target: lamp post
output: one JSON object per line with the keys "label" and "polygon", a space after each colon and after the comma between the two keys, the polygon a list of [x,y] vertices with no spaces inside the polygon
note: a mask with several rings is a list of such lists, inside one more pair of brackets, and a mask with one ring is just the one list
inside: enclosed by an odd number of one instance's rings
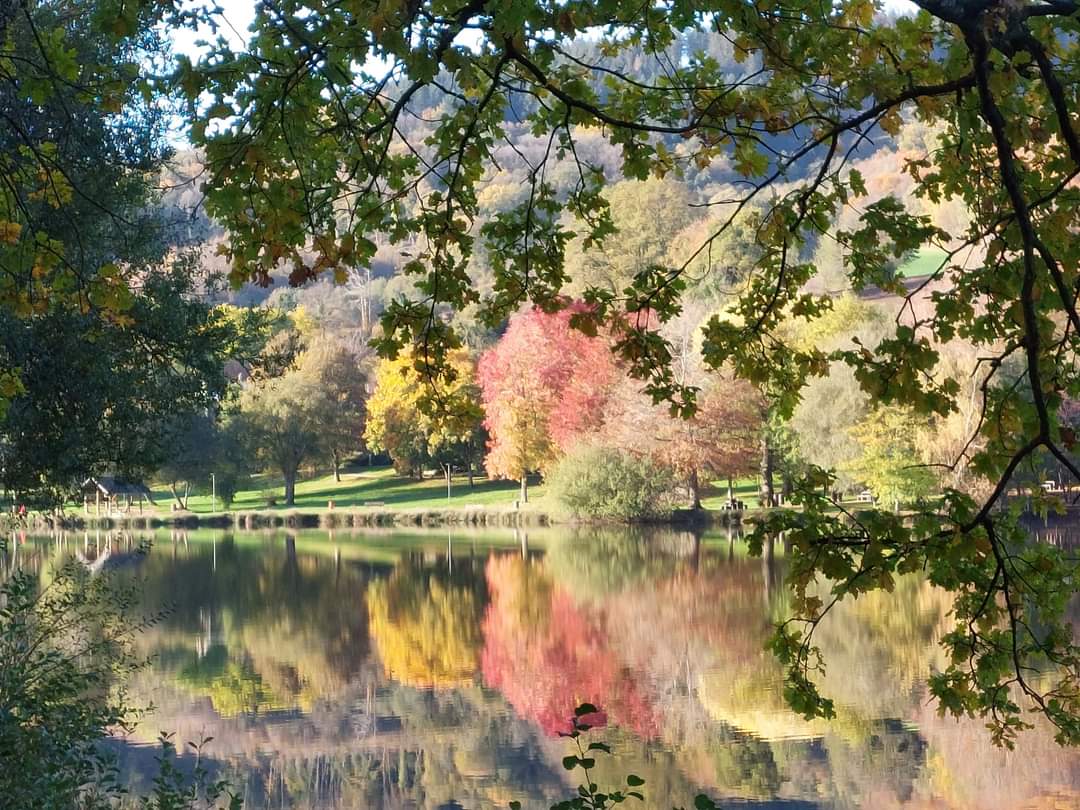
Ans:
{"label": "lamp post", "polygon": [[210,474],[212,485],[212,513],[216,513],[216,478],[213,472]]}

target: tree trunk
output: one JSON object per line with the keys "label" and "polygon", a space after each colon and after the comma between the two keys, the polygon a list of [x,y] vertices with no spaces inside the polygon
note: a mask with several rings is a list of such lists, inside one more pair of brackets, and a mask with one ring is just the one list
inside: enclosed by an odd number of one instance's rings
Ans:
{"label": "tree trunk", "polygon": [[528,489],[527,474],[523,473],[520,480],[520,501],[523,503],[528,503]]}
{"label": "tree trunk", "polygon": [[296,469],[283,471],[284,483],[284,501],[286,506],[293,506],[295,501],[295,486],[297,473]]}
{"label": "tree trunk", "polygon": [[468,485],[471,490],[474,486],[474,472],[473,463],[470,457],[467,465]]}
{"label": "tree trunk", "polygon": [[339,483],[341,482],[340,467],[340,459],[338,451],[335,449],[332,453],[333,470],[335,482]]}
{"label": "tree trunk", "polygon": [[183,501],[182,508],[186,510],[188,509],[188,505],[190,494],[190,483],[185,481],[185,486],[184,497]]}
{"label": "tree trunk", "polygon": [[793,490],[793,480],[790,473],[786,468],[782,472],[782,486],[781,491],[785,504],[789,503]]}
{"label": "tree trunk", "polygon": [[691,508],[694,510],[700,510],[702,507],[700,495],[700,484],[698,472],[695,468],[691,472],[688,479],[688,487],[691,500]]}
{"label": "tree trunk", "polygon": [[728,486],[727,489],[728,497],[728,501],[729,505],[734,503],[735,499],[734,494],[733,482],[733,478],[730,474],[727,479]]}
{"label": "tree trunk", "polygon": [[184,508],[184,504],[177,491],[177,490],[175,481],[170,483],[170,490],[179,508]]}
{"label": "tree trunk", "polygon": [[760,480],[759,500],[762,506],[767,507],[775,506],[774,484],[773,477],[773,451],[769,444],[767,433],[763,434],[761,440]]}

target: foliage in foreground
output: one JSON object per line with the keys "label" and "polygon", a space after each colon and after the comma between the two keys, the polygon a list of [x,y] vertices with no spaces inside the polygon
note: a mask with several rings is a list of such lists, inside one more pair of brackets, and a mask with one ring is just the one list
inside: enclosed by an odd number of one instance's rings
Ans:
{"label": "foliage in foreground", "polygon": [[[588,721],[599,712],[598,708],[591,704],[582,704],[575,709],[571,730],[560,735],[573,741],[577,753],[565,756],[561,762],[567,771],[581,770],[585,782],[579,785],[576,797],[553,804],[550,810],[609,810],[632,799],[643,803],[645,798],[642,789],[646,782],[637,775],[631,774],[626,777],[626,786],[614,789],[603,789],[593,780],[591,772],[596,763],[596,756],[600,754],[611,754],[611,748],[603,742],[593,742],[583,745],[582,735],[593,727]],[[704,793],[695,797],[695,809],[700,810],[720,810],[719,806]],[[520,802],[510,802],[510,810],[521,810]]]}
{"label": "foliage in foreground", "polygon": [[0,768],[0,792],[7,806],[59,810],[112,810],[119,801],[149,810],[198,810],[221,807],[240,808],[239,799],[230,795],[224,782],[214,781],[200,762],[189,777],[173,761],[176,747],[165,735],[151,794],[134,800],[126,795],[115,759],[105,743],[111,732],[130,732],[141,713],[129,704],[125,680],[142,665],[132,649],[135,634],[158,619],[137,616],[137,592],[132,586],[121,587],[108,575],[93,576],[72,560],[58,569],[49,583],[42,588],[30,574],[16,570],[0,589],[0,751],[17,758],[18,766]]}
{"label": "foliage in foreground", "polygon": [[549,491],[574,514],[590,517],[626,521],[645,519],[662,514],[668,507],[669,498],[675,483],[670,471],[653,463],[649,458],[639,458],[620,450],[591,445],[580,445],[561,459],[547,477]]}
{"label": "foliage in foreground", "polygon": [[[669,265],[642,261],[628,286],[585,285],[573,325],[587,333],[612,332],[616,348],[648,393],[687,416],[697,406],[695,386],[679,380],[663,325],[681,314],[694,260],[709,254],[740,214],[762,205],[755,219],[760,252],[730,304],[703,328],[701,355],[712,369],[729,369],[765,390],[774,415],[789,419],[808,382],[843,362],[873,402],[945,419],[959,410],[963,382],[940,365],[942,345],[961,339],[978,350],[980,409],[950,467],[965,467],[992,484],[980,501],[953,489],[909,523],[882,513],[837,516],[824,472],[810,468],[797,490],[801,510],[778,514],[763,531],[789,530],[795,571],[797,621],[777,635],[777,651],[790,666],[791,704],[811,714],[829,714],[832,706],[810,684],[821,662],[811,637],[835,602],[894,584],[896,574],[921,568],[956,595],[956,630],[945,638],[951,664],[934,686],[942,707],[987,718],[1000,742],[1010,743],[1032,707],[1057,725],[1061,742],[1080,743],[1080,652],[1062,615],[1075,575],[1075,562],[1024,537],[1003,501],[1018,472],[1036,475],[1051,457],[1080,480],[1072,453],[1077,435],[1058,418],[1064,401],[1080,396],[1077,245],[1080,133],[1075,126],[1080,19],[1077,0],[1019,3],[1002,0],[918,0],[912,13],[889,17],[875,0],[754,4],[717,0],[640,5],[623,0],[562,3],[473,1],[328,5],[291,0],[260,11],[244,48],[223,38],[196,63],[182,59],[175,79],[190,103],[192,140],[207,156],[207,206],[230,230],[225,248],[234,281],[269,281],[271,270],[287,261],[294,282],[370,266],[379,233],[418,245],[402,270],[417,281],[412,296],[395,300],[383,314],[377,348],[389,357],[408,347],[421,351],[435,382],[446,381],[447,357],[462,341],[442,313],[474,306],[492,328],[528,302],[549,313],[566,305],[568,243],[580,236],[586,249],[609,243],[616,227],[605,192],[609,173],[579,148],[584,134],[598,132],[622,157],[610,173],[641,180],[722,162],[740,176],[711,206],[717,217],[687,260]],[[817,320],[833,306],[832,296],[814,292],[816,248],[831,241],[840,245],[845,285],[860,291],[872,286],[906,299],[895,333],[872,344],[830,350],[795,345],[783,334],[785,323]],[[917,200],[955,200],[970,216],[950,233],[894,194],[874,195],[850,161],[867,140],[898,140],[905,116],[931,127],[936,136],[902,159]],[[528,158],[527,195],[477,229],[479,195],[506,131],[508,110],[546,147]],[[894,271],[894,261],[922,247],[945,252],[919,313]],[[742,70],[734,73],[704,52],[669,52],[687,29],[722,33]],[[643,82],[619,60],[638,47],[663,70]],[[471,259],[481,249],[492,259],[493,283],[479,289],[470,273]],[[437,109],[434,129],[410,143],[401,122]],[[562,195],[546,177],[563,160],[581,181]],[[836,583],[826,600],[806,592],[819,576]]]}

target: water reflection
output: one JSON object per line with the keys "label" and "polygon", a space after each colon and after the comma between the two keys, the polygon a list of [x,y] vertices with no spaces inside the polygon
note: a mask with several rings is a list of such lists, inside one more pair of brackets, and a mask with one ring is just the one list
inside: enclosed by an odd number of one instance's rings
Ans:
{"label": "water reflection", "polygon": [[782,541],[761,559],[750,558],[735,535],[651,534],[594,530],[467,535],[380,533],[211,534],[180,533],[157,535],[148,554],[138,554],[140,536],[122,535],[12,538],[3,565],[37,569],[45,579],[57,554],[77,553],[92,570],[109,569],[143,579],[148,610],[168,603],[171,612],[140,640],[155,663],[136,682],[136,696],[158,709],[122,750],[138,789],[157,729],[174,729],[183,741],[213,736],[210,752],[221,772],[243,786],[246,807],[504,807],[511,799],[542,808],[572,788],[561,765],[566,743],[558,735],[576,704],[597,703],[596,737],[609,743],[618,756],[599,762],[599,778],[620,779],[631,771],[645,777],[650,807],[692,806],[693,795],[705,790],[732,806],[762,808],[884,808],[972,810],[1080,806],[1080,756],[1057,748],[1044,733],[1028,733],[1014,756],[991,748],[979,724],[940,719],[926,698],[925,680],[943,664],[935,642],[948,625],[947,600],[918,576],[901,579],[894,594],[871,594],[844,606],[821,629],[819,639],[829,665],[821,686],[838,704],[835,722],[805,721],[785,709],[781,669],[761,645],[786,608]]}

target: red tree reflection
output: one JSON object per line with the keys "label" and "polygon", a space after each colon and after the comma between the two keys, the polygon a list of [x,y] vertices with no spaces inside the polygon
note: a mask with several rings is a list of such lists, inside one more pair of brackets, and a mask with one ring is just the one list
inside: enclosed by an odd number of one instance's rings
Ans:
{"label": "red tree reflection", "polygon": [[485,645],[481,660],[484,683],[500,690],[519,714],[536,722],[548,734],[570,731],[569,719],[577,705],[590,702],[602,709],[586,721],[595,726],[610,723],[633,731],[643,738],[657,736],[659,721],[646,696],[608,644],[608,636],[599,617],[583,611],[569,594],[554,584],[539,565],[513,556],[490,557],[486,570],[490,599],[483,625]]}

